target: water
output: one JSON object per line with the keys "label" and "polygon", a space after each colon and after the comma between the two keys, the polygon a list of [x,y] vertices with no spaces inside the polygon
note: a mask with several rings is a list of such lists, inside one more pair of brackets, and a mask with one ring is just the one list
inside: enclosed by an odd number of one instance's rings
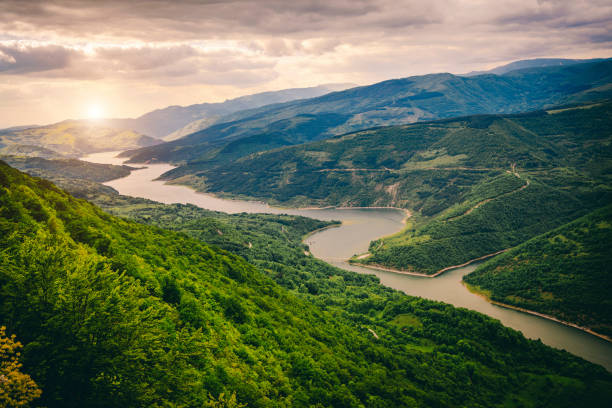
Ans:
{"label": "water", "polygon": [[[477,265],[472,265],[447,272],[435,278],[412,276],[370,269],[348,264],[345,259],[367,251],[370,241],[396,232],[402,229],[405,213],[401,210],[384,208],[374,209],[284,209],[270,206],[262,202],[221,199],[209,194],[198,193],[186,187],[169,185],[153,180],[174,167],[167,164],[148,164],[146,169],[134,171],[127,177],[104,183],[125,195],[146,198],[164,203],[190,203],[206,209],[234,213],[244,212],[300,215],[323,220],[342,220],[342,226],[318,232],[305,239],[313,255],[335,266],[361,273],[373,274],[379,277],[383,285],[402,291],[410,295],[441,301],[481,312],[499,320],[505,325],[520,331],[528,338],[539,339],[546,344],[572,353],[599,364],[612,372],[612,343],[574,328],[553,321],[494,305],[468,291],[461,283],[461,278],[475,269]],[[88,155],[83,160],[99,163],[121,164],[123,160],[115,157],[117,151]]]}

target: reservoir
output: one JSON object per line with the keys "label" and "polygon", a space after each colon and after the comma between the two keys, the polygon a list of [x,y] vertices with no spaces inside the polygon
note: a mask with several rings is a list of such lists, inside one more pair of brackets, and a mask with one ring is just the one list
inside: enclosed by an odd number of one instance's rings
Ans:
{"label": "reservoir", "polygon": [[[341,226],[320,231],[310,236],[305,240],[314,256],[338,267],[361,273],[377,275],[383,285],[402,291],[407,294],[448,303],[480,312],[499,320],[505,325],[520,331],[528,338],[539,339],[546,344],[559,349],[564,349],[587,360],[597,363],[612,371],[612,343],[577,329],[546,319],[494,305],[467,290],[461,283],[462,277],[475,269],[476,265],[451,270],[435,278],[413,276],[371,269],[348,264],[346,260],[355,254],[366,252],[371,241],[401,230],[406,213],[402,210],[387,208],[362,208],[287,209],[270,206],[262,202],[221,199],[210,194],[198,193],[188,187],[168,184],[154,180],[167,171],[175,166],[162,164],[147,164],[146,168],[133,171],[129,176],[104,183],[124,195],[145,198],[168,204],[175,203],[192,204],[206,209],[231,213],[266,213],[299,215],[322,220],[342,220]],[[123,160],[115,157],[118,152],[106,152],[85,156],[82,160],[98,163],[122,164]]]}

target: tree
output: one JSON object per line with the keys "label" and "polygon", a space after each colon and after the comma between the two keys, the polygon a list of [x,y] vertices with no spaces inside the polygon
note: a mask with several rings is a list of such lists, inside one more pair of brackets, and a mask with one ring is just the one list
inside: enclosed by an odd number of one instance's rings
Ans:
{"label": "tree", "polygon": [[21,372],[22,365],[19,361],[20,354],[18,350],[22,347],[21,343],[15,341],[15,335],[9,336],[6,335],[6,329],[3,325],[0,329],[0,405],[7,408],[18,407],[27,407],[31,401],[37,398],[41,395],[41,391],[33,380],[28,375]]}
{"label": "tree", "polygon": [[238,403],[235,392],[228,396],[225,396],[225,393],[221,393],[218,398],[216,398],[209,394],[209,400],[206,406],[210,408],[242,408],[248,406],[239,402]]}

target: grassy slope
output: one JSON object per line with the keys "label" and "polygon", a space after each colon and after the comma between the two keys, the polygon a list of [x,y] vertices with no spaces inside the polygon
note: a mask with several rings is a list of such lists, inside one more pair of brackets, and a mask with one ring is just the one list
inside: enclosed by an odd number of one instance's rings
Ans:
{"label": "grassy slope", "polygon": [[612,291],[612,252],[609,247],[612,240],[612,206],[607,206],[526,242],[486,263],[464,278],[467,283],[489,291],[493,300],[540,312],[593,329],[598,332],[612,337],[612,301],[609,296]]}
{"label": "grassy slope", "polygon": [[[199,406],[223,392],[236,393],[238,400],[256,406],[488,406],[508,404],[571,406],[585,401],[592,406],[603,406],[609,400],[612,378],[600,368],[532,341],[478,313],[405,296],[375,284],[375,279],[329,268],[319,275],[304,255],[302,268],[284,269],[296,282],[307,277],[320,285],[318,295],[304,282],[308,294],[297,296],[280,287],[258,269],[234,255],[178,233],[170,232],[110,216],[87,202],[73,198],[46,181],[33,179],[0,163],[0,319],[24,344],[24,368],[43,388],[41,403],[47,406]],[[151,206],[156,218],[194,236],[211,234],[210,220],[192,206]],[[293,221],[280,218],[274,225],[296,230],[284,239],[289,242],[311,227],[308,220]],[[293,258],[302,249],[285,247]],[[367,328],[373,328],[380,338],[375,341]],[[308,301],[330,305],[326,311]],[[227,233],[229,244],[238,235]],[[354,296],[336,296],[343,290]]]}

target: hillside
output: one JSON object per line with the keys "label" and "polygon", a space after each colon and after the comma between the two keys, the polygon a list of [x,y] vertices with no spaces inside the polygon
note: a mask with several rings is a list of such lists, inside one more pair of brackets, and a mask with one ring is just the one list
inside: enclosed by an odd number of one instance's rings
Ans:
{"label": "hillside", "polygon": [[113,150],[122,150],[155,145],[161,142],[150,137],[131,131],[118,130],[107,127],[107,123],[95,121],[83,121],[68,120],[54,124],[31,128],[0,131],[0,155],[26,155],[50,158],[60,156],[78,157],[90,153]]}
{"label": "hillside", "polygon": [[489,261],[464,278],[465,282],[474,286],[493,300],[554,316],[562,320],[572,322],[595,331],[612,337],[612,301],[609,296],[612,291],[612,252],[609,247],[612,240],[612,206],[607,206],[540,236],[536,237]]}
{"label": "hillside", "polygon": [[232,99],[219,103],[205,103],[186,106],[170,106],[152,111],[133,119],[107,119],[108,123],[119,129],[132,130],[158,138],[170,141],[200,130],[220,121],[226,116],[242,110],[252,109],[267,105],[320,96],[330,92],[350,87],[350,84],[327,84],[308,88],[295,88],[276,91],[264,92]]}
{"label": "hillside", "polygon": [[17,156],[0,156],[0,159],[4,161],[11,166],[25,172],[30,175],[51,180],[55,182],[56,179],[67,178],[82,179],[100,183],[127,176],[135,167],[124,165],[119,166],[115,165],[93,163],[76,159],[46,159],[39,157]]}
{"label": "hillside", "polygon": [[525,114],[478,116],[362,131],[327,140],[260,153],[174,180],[217,194],[252,197],[283,205],[393,206],[411,209],[416,214],[404,232],[371,245],[372,256],[359,261],[428,273],[513,246],[571,220],[604,203],[611,198],[612,153],[610,149],[612,122],[612,103],[607,102]]}
{"label": "hillside", "polygon": [[[287,291],[242,258],[179,233],[169,232],[111,216],[85,201],[74,199],[45,180],[33,179],[0,162],[0,293],[0,318],[25,346],[22,355],[23,369],[44,391],[36,406],[58,407],[105,406],[226,406],[234,398],[251,406],[495,406],[524,404],[536,406],[574,406],[579,403],[603,407],[611,397],[612,377],[603,369],[525,338],[480,314],[434,302],[408,297],[376,284],[375,278],[329,268],[315,279],[316,268],[307,276],[293,275],[294,281],[307,278],[320,285],[318,294],[307,286],[310,298],[333,306],[333,292],[341,288],[356,295],[343,298],[352,316],[320,308],[298,294]],[[211,226],[231,233],[232,226],[202,216],[206,213],[191,206],[151,206],[156,219],[197,236],[210,235]],[[292,239],[321,222],[291,217],[279,218],[271,229],[291,230]],[[368,329],[377,330],[377,339]]]}
{"label": "hillside", "polygon": [[186,164],[168,176],[173,178],[182,175],[195,173],[202,169],[256,152],[331,137],[348,132],[382,125],[386,126],[440,118],[447,118],[470,114],[520,112],[573,101],[598,100],[610,96],[612,79],[612,60],[564,66],[536,68],[513,71],[501,76],[490,74],[471,77],[465,77],[442,73],[398,79],[332,93],[319,97],[238,112],[225,118],[225,123],[217,124],[173,142],[125,153],[134,163],[155,160]]}

